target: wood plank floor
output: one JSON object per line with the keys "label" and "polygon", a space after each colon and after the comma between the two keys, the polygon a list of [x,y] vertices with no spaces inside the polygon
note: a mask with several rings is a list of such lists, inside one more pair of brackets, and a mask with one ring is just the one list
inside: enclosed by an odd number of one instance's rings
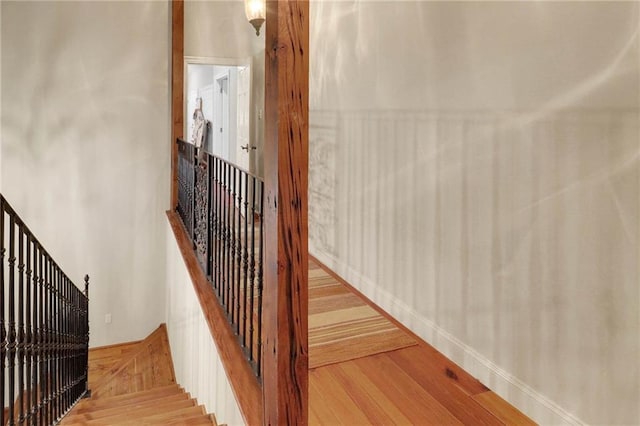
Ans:
{"label": "wood plank floor", "polygon": [[[358,343],[357,339],[334,345],[311,345],[313,333],[310,326],[310,360],[325,359],[333,357],[334,361],[314,368],[310,361],[309,384],[309,423],[313,425],[436,425],[453,424],[480,425],[531,425],[535,423],[439,352],[383,313],[396,330],[391,333],[369,334],[368,344],[376,349],[363,351],[348,347]],[[309,303],[310,325],[313,316],[321,313],[329,319],[333,310],[338,315],[342,314],[346,304],[351,307],[354,303],[353,298],[358,298],[358,306],[365,305],[381,311],[327,269],[314,260],[309,261]],[[399,345],[389,344],[387,338],[400,339],[403,343]],[[339,351],[338,357],[326,352]]]}

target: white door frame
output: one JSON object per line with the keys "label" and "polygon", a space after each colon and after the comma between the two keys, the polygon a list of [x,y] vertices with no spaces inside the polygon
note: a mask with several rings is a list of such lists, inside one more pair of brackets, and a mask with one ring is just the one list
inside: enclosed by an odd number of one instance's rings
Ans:
{"label": "white door frame", "polygon": [[[235,58],[213,57],[185,56],[183,63],[183,74],[186,78],[183,78],[183,117],[187,117],[188,111],[187,112],[188,80],[188,65],[194,65],[198,64],[202,65],[235,66],[247,66],[251,67],[251,58]],[[186,137],[188,133],[187,128],[187,121],[185,118],[183,125],[183,133]],[[251,95],[254,89],[253,86],[253,80],[251,84],[249,96],[249,105],[251,105],[252,100]],[[249,122],[253,122],[251,117]],[[251,110],[249,114],[253,114]]]}

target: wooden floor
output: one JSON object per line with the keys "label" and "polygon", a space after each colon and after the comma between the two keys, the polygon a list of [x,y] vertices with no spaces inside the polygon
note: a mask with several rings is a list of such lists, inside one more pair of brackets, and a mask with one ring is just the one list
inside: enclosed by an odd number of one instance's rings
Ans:
{"label": "wooden floor", "polygon": [[[344,315],[344,299],[356,297],[363,304],[372,304],[315,261],[310,261],[309,268],[310,286],[309,290],[310,330],[310,360],[333,358],[337,361],[309,369],[309,423],[313,425],[365,425],[369,424],[386,425],[434,425],[455,424],[478,425],[530,425],[535,423],[433,348],[390,318],[398,332],[376,334],[365,328],[364,334],[376,338],[369,338],[368,345],[373,349],[363,352],[351,349],[349,344],[343,345],[343,351],[351,351],[349,357],[321,353],[338,350],[336,345],[312,345],[312,317],[321,309],[325,317],[331,318],[333,310],[337,316]],[[325,298],[328,293],[340,296],[332,308]],[[323,283],[325,288],[331,288],[330,292],[314,290],[314,281]],[[400,346],[385,341],[390,336],[403,342]],[[385,324],[382,328],[389,330],[389,325]]]}

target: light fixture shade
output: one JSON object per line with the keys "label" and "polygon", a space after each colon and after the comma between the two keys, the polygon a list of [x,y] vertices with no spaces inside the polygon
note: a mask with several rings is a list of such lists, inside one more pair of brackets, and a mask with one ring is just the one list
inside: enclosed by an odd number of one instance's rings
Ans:
{"label": "light fixture shade", "polygon": [[265,21],[265,0],[245,0],[245,9],[246,17],[256,30],[256,35],[259,36],[261,26]]}

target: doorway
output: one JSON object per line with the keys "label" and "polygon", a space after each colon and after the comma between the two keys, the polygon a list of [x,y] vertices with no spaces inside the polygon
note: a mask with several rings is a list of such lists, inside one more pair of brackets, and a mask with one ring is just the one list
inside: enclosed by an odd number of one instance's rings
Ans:
{"label": "doorway", "polygon": [[228,59],[202,58],[185,58],[185,133],[187,141],[191,141],[195,110],[200,107],[207,124],[207,131],[203,149],[210,153],[234,164],[240,168],[255,174],[262,169],[258,165],[263,136],[261,131],[262,105],[252,105],[256,90],[261,100],[264,90],[254,85],[250,59],[233,64]]}

